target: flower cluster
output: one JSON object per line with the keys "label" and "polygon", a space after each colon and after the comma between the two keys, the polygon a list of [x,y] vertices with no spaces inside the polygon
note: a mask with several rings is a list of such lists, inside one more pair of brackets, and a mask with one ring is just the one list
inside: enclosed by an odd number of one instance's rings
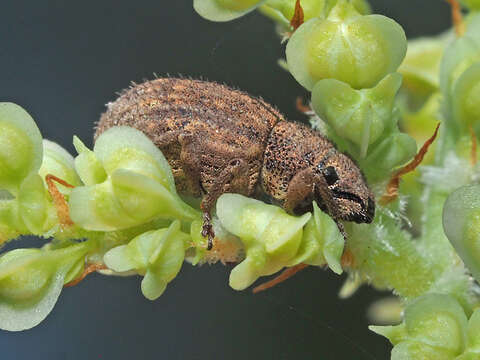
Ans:
{"label": "flower cluster", "polygon": [[[214,218],[216,237],[214,250],[206,251],[207,241],[201,236],[202,218],[198,206],[187,204],[177,193],[171,169],[161,151],[140,131],[127,127],[112,127],[97,139],[92,152],[75,136],[73,143],[79,155],[74,158],[58,145],[43,139],[33,120],[26,111],[14,104],[0,103],[0,123],[2,138],[0,157],[0,173],[2,190],[0,228],[3,242],[25,234],[33,234],[53,239],[41,249],[17,249],[0,255],[0,328],[15,331],[34,327],[51,311],[64,285],[77,283],[93,268],[109,275],[142,275],[141,291],[150,300],[158,298],[180,270],[185,258],[193,264],[218,261],[242,261],[231,272],[230,285],[237,290],[245,289],[260,277],[300,263],[321,266],[328,265],[335,273],[342,273],[340,258],[343,252],[344,240],[333,220],[315,206],[314,215],[309,213],[299,218],[287,214],[281,208],[235,194],[224,194],[217,202],[218,217]],[[60,184],[53,186],[52,178]]]}

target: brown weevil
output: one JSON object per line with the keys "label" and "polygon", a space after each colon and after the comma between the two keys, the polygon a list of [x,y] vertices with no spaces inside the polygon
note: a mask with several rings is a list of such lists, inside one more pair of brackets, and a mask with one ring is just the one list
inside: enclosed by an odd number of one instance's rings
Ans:
{"label": "brown weevil", "polygon": [[208,247],[211,248],[214,235],[211,224],[210,213],[220,195],[228,192],[258,197],[264,195],[280,205],[289,213],[301,214],[312,209],[312,200],[316,201],[321,209],[332,217],[342,230],[339,220],[353,221],[357,223],[371,223],[374,217],[375,207],[374,196],[368,187],[360,170],[350,158],[336,149],[333,144],[318,132],[300,123],[289,122],[274,108],[262,100],[220,84],[190,79],[160,78],[130,87],[124,91],[116,101],[109,103],[96,128],[95,138],[110,127],[123,125],[133,127],[145,133],[163,153],[171,166],[179,193],[202,197],[201,208],[204,214],[203,235],[208,237]]}

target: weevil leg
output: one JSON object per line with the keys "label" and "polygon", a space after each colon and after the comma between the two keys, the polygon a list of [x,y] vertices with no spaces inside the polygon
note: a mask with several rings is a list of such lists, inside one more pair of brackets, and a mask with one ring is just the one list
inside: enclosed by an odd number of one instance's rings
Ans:
{"label": "weevil leg", "polygon": [[200,197],[202,195],[203,191],[201,184],[201,165],[199,155],[198,157],[199,152],[196,145],[195,136],[191,134],[182,134],[178,136],[178,140],[181,146],[181,150],[180,157],[181,165],[190,194],[196,197]]}
{"label": "weevil leg", "polygon": [[319,193],[329,215],[336,221],[340,231],[344,234],[343,225],[337,221],[338,215],[333,200],[333,196],[324,177],[320,174],[316,172],[311,168],[306,168],[295,175],[290,182],[288,187],[285,201],[283,206],[286,211],[290,213],[308,196],[316,191]]}
{"label": "weevil leg", "polygon": [[297,173],[289,183],[286,196],[283,207],[289,214],[293,213],[295,208],[308,196],[313,193],[314,189],[314,176],[312,171],[309,167]]}
{"label": "weevil leg", "polygon": [[[204,214],[203,219],[204,220],[202,233],[203,237],[208,235],[208,245],[207,249],[210,250],[213,244],[213,240],[215,236],[211,222],[210,212],[219,197],[224,193],[234,191],[241,192],[248,187],[248,178],[244,176],[247,171],[248,173],[248,163],[243,159],[235,159],[230,161],[226,167],[218,176],[210,187],[208,193],[203,198],[200,207]],[[234,180],[237,182],[233,185]]]}

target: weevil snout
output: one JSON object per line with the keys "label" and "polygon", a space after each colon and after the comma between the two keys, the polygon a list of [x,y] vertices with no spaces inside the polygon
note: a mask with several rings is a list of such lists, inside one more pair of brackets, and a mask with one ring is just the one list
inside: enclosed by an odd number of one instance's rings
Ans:
{"label": "weevil snout", "polygon": [[[341,153],[337,153],[327,160],[325,164],[322,164],[321,172],[331,193],[334,213],[331,216],[340,220],[352,221],[358,223],[372,223],[375,213],[375,203],[374,196],[367,186],[363,176],[358,168],[350,158]],[[320,202],[325,199],[319,199]]]}

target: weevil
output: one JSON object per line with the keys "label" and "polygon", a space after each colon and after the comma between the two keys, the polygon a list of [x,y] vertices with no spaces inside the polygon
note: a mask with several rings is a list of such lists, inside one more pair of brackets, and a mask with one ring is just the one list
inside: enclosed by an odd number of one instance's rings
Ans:
{"label": "weevil", "polygon": [[202,198],[200,207],[203,213],[202,236],[208,236],[208,249],[212,247],[214,233],[211,224],[211,212],[219,196],[225,193],[237,193],[254,197],[266,196],[292,214],[301,214],[312,210],[312,200],[316,201],[320,208],[334,219],[343,234],[342,220],[360,223],[372,223],[375,211],[375,200],[360,170],[348,156],[337,150],[333,144],[319,132],[300,123],[287,121],[279,111],[261,99],[217,83],[189,79],[169,78],[160,78],[140,84],[135,84],[123,92],[116,101],[109,103],[96,128],[95,138],[110,127],[122,125],[133,127],[145,133],[164,154],[171,167],[179,193]]}

